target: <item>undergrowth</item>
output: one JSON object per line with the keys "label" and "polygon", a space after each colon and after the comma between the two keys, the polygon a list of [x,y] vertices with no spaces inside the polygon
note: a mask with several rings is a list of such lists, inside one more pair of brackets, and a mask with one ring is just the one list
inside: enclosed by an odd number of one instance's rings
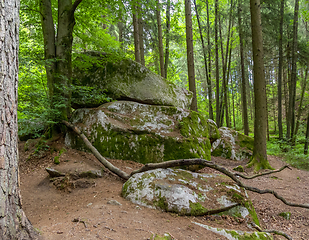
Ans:
{"label": "undergrowth", "polygon": [[292,166],[297,168],[300,169],[308,170],[309,172],[309,155],[305,155],[304,152],[304,145],[305,139],[304,137],[300,137],[296,140],[295,145],[296,146],[291,146],[289,142],[285,140],[278,140],[277,136],[272,136],[274,137],[270,137],[270,139],[267,143],[267,154],[282,157],[284,161]]}

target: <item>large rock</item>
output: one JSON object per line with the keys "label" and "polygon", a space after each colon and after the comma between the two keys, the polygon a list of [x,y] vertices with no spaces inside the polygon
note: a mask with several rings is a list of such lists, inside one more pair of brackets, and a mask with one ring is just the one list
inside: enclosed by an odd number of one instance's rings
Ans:
{"label": "large rock", "polygon": [[[179,169],[157,169],[133,175],[123,186],[122,191],[122,196],[136,204],[152,208],[158,208],[170,212],[174,212],[181,215],[193,215],[197,216],[207,214],[219,213],[221,208],[221,213],[239,217],[254,222],[259,226],[259,222],[253,206],[245,190],[239,187],[226,176],[217,174],[201,174]],[[225,212],[226,207],[234,206],[238,205]]]}
{"label": "large rock", "polygon": [[[203,158],[210,161],[210,150],[211,146],[208,136],[208,125],[206,120],[198,113],[183,109],[174,107],[149,105],[127,101],[118,101],[105,104],[97,108],[91,109],[77,109],[71,118],[72,123],[82,130],[92,143],[104,157],[117,159],[132,160],[143,163],[160,162],[167,160],[189,158]],[[74,132],[68,132],[65,139],[66,146],[82,150],[87,150],[81,139]]]}
{"label": "large rock", "polygon": [[[117,62],[106,62],[106,58],[105,54],[96,52],[90,52],[75,61],[80,63],[74,68],[73,85],[78,86],[83,86],[83,89],[75,88],[72,94],[73,108],[88,107],[96,107],[100,105],[104,102],[105,97],[101,98],[97,96],[105,92],[106,96],[115,100],[127,100],[154,105],[172,106],[189,109],[192,98],[192,93],[184,89],[179,87],[154,73],[147,68],[136,62],[129,59],[124,59]],[[91,87],[90,92],[85,92],[85,87]]]}
{"label": "large rock", "polygon": [[247,136],[232,129],[225,127],[223,127],[219,128],[220,138],[212,143],[211,154],[213,156],[220,156],[228,159],[235,160],[242,160],[248,158],[252,155],[254,139],[251,137]]}

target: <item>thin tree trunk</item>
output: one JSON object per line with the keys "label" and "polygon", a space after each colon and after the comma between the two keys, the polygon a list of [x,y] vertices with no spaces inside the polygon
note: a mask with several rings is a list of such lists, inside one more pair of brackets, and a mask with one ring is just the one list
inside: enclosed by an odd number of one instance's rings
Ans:
{"label": "thin tree trunk", "polygon": [[158,35],[159,49],[160,67],[161,76],[163,77],[165,76],[164,69],[164,58],[163,43],[162,28],[161,21],[160,6],[160,2],[161,1],[157,0],[157,17]]}
{"label": "thin tree trunk", "polygon": [[219,31],[220,42],[221,52],[222,70],[223,74],[222,75],[222,82],[221,91],[220,108],[220,125],[218,126],[222,126],[223,125],[224,111],[224,106],[225,102],[224,99],[224,94],[226,86],[225,78],[226,72],[226,60],[224,56],[223,42],[222,33],[221,28],[222,30],[221,21],[220,12],[218,15],[219,19],[218,23]]}
{"label": "thin tree trunk", "polygon": [[297,118],[295,130],[294,136],[296,136],[298,132],[299,128],[301,115],[302,115],[303,101],[306,88],[307,80],[308,71],[308,67],[307,67],[304,80],[303,79],[303,84],[302,88],[301,97],[299,105],[297,114]]}
{"label": "thin tree trunk", "polygon": [[282,44],[283,30],[283,26],[284,6],[284,0],[281,0],[280,14],[280,18],[279,37],[279,56],[278,75],[278,94],[277,92],[278,98],[278,120],[279,134],[279,138],[280,140],[283,139],[282,119],[282,79],[283,59],[283,53]]}
{"label": "thin tree trunk", "polygon": [[204,60],[205,70],[206,74],[207,86],[208,91],[209,105],[209,112],[212,112],[212,92],[209,91],[209,87],[211,84],[209,77],[207,62],[207,58],[206,47],[204,41],[203,35],[202,33],[202,29],[201,25],[198,11],[197,7],[196,0],[194,0],[194,2],[196,14],[197,19],[198,23],[199,31],[202,45]]}
{"label": "thin tree trunk", "polygon": [[167,78],[168,69],[169,57],[169,51],[170,33],[170,13],[171,1],[169,0],[167,0],[166,18],[166,37],[165,54],[164,71],[164,77]]}
{"label": "thin tree trunk", "polygon": [[136,5],[135,5],[132,0],[132,5],[133,19],[134,37],[135,56],[135,61],[140,63],[141,62],[140,55],[140,50],[139,35],[138,24],[137,9]]}
{"label": "thin tree trunk", "polygon": [[295,119],[295,110],[296,92],[297,72],[297,45],[298,25],[298,20],[299,4],[299,0],[295,0],[294,18],[293,27],[293,34],[292,55],[292,65],[291,80],[289,106],[289,115],[291,120],[290,123],[290,129],[291,129],[289,138],[294,142],[293,137],[294,137]]}
{"label": "thin tree trunk", "polygon": [[225,56],[226,62],[225,66],[224,83],[224,101],[226,117],[226,126],[229,127],[230,127],[230,123],[228,106],[228,84],[230,67],[231,55],[231,51],[232,45],[229,44],[231,38],[232,40],[233,32],[231,32],[231,28],[233,24],[232,16],[233,4],[233,0],[231,0],[230,7],[229,23],[227,40],[226,49],[226,58]]}
{"label": "thin tree trunk", "polygon": [[141,14],[141,8],[139,8],[139,14],[138,23],[139,39],[140,54],[140,58],[141,62],[140,62],[144,67],[145,65],[144,48],[144,44],[143,29],[143,20]]}
{"label": "thin tree trunk", "polygon": [[19,184],[18,157],[18,140],[17,109],[18,70],[19,16],[19,9],[20,5],[19,0],[8,0],[2,2],[0,6],[0,20],[1,30],[0,49],[1,57],[0,66],[1,70],[0,89],[0,113],[1,117],[0,126],[0,198],[0,239],[6,240],[21,239],[37,239],[32,226],[30,222],[27,218],[22,208]]}
{"label": "thin tree trunk", "polygon": [[238,9],[238,16],[239,36],[240,48],[241,68],[241,75],[242,75],[241,79],[242,91],[242,105],[243,109],[242,114],[243,112],[243,118],[244,134],[248,136],[249,132],[248,118],[247,105],[247,99],[246,82],[245,69],[244,60],[243,41],[242,25],[241,18],[241,11],[240,0],[239,0]]}
{"label": "thin tree trunk", "polygon": [[267,119],[266,89],[265,82],[265,75],[263,57],[264,57],[263,50],[263,41],[262,34],[260,4],[260,0],[250,0],[251,25],[252,35],[252,41],[253,57],[254,65],[253,69],[254,77],[254,84],[255,106],[254,136],[254,144],[253,155],[251,160],[248,166],[255,166],[255,169],[262,169],[271,168],[267,160],[266,143]]}
{"label": "thin tree trunk", "polygon": [[[229,51],[229,59],[228,63],[227,78],[226,77],[227,81],[227,85],[228,87],[229,77],[230,79],[231,64],[232,50],[233,40],[232,42],[233,34],[233,30],[231,33],[231,39]],[[226,96],[226,104],[228,104],[228,105],[227,107],[226,108],[226,123],[227,127],[231,128],[231,121],[229,113],[229,109],[228,107],[230,104],[229,105],[228,102],[229,98],[229,92],[226,87],[226,94],[225,92]]]}
{"label": "thin tree trunk", "polygon": [[118,24],[118,29],[119,33],[118,36],[119,34],[118,41],[120,42],[122,50],[123,48],[123,22],[118,22],[117,26]]}
{"label": "thin tree trunk", "polygon": [[216,74],[216,122],[218,127],[220,127],[220,92],[219,73],[219,58],[218,33],[218,0],[215,0],[215,56]]}
{"label": "thin tree trunk", "polygon": [[307,155],[308,153],[309,136],[309,114],[308,112],[307,120],[307,124],[306,135],[306,139],[304,147],[304,154]]}
{"label": "thin tree trunk", "polygon": [[207,16],[207,31],[208,49],[208,76],[209,74],[208,80],[209,78],[208,87],[209,105],[209,118],[213,120],[214,120],[213,109],[212,103],[213,103],[212,83],[211,78],[211,52],[210,35],[210,30],[209,9],[209,5],[208,0],[206,0]]}
{"label": "thin tree trunk", "polygon": [[185,0],[185,10],[186,28],[186,32],[187,52],[187,60],[188,70],[189,86],[189,90],[193,93],[193,97],[191,105],[191,110],[196,112],[198,111],[197,104],[196,90],[195,79],[194,60],[193,43],[192,25],[191,6],[191,1],[189,0]]}

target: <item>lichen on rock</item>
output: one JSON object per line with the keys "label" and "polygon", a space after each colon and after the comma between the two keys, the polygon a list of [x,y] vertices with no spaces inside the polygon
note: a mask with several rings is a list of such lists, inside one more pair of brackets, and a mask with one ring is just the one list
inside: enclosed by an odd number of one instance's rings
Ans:
{"label": "lichen on rock", "polygon": [[[259,222],[254,219],[256,214],[249,198],[245,190],[239,187],[225,176],[217,174],[201,174],[179,169],[157,169],[133,175],[123,186],[122,193],[123,197],[137,204],[152,208],[157,208],[169,212],[174,212],[180,215],[191,215],[198,216],[211,213],[215,210],[218,214],[222,208],[221,214],[236,216],[252,221],[259,225]],[[230,206],[236,206],[227,211],[224,210]],[[234,196],[237,192],[237,197]]]}
{"label": "lichen on rock", "polygon": [[[208,136],[208,127],[207,122],[201,114],[180,108],[169,106],[159,106],[143,104],[129,101],[118,101],[104,104],[97,108],[89,109],[77,109],[71,118],[72,123],[81,130],[104,157],[127,160],[131,160],[143,163],[160,162],[168,160],[190,158],[202,158],[210,161],[210,150],[211,146]],[[81,150],[87,150],[82,140],[72,132],[68,132],[66,136],[65,141],[67,146]]]}
{"label": "lichen on rock", "polygon": [[240,133],[239,132],[229,128],[225,127],[222,127],[218,129],[220,133],[220,138],[215,141],[212,143],[211,154],[213,156],[220,156],[228,159],[235,160],[242,160],[248,158],[252,155],[254,139],[253,138]]}

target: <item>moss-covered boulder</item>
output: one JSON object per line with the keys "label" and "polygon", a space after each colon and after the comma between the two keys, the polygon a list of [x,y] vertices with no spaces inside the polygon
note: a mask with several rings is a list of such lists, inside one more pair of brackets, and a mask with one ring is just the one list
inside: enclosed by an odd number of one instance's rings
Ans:
{"label": "moss-covered boulder", "polygon": [[[102,104],[104,99],[127,100],[154,105],[176,106],[177,107],[189,109],[192,98],[192,93],[182,88],[154,73],[144,66],[136,62],[129,59],[124,59],[120,61],[109,62],[104,53],[94,52],[89,52],[75,61],[76,65],[73,72],[73,85],[78,86],[83,88],[74,87],[72,95],[72,103],[74,108],[85,107],[96,107]],[[105,96],[103,98],[97,97],[99,91]],[[85,87],[89,87],[90,91],[85,92]],[[94,97],[87,97],[86,95],[93,96],[94,91]]]}
{"label": "moss-covered boulder", "polygon": [[[160,162],[167,160],[189,158],[203,158],[210,161],[210,150],[211,146],[208,136],[208,125],[206,120],[198,113],[183,109],[174,107],[150,105],[127,101],[118,101],[105,104],[97,108],[91,109],[77,109],[71,118],[72,123],[84,132],[88,138],[101,154],[106,157],[116,159],[131,160],[143,163]],[[67,146],[81,150],[87,150],[82,140],[74,132],[68,132],[65,139],[65,142]]]}
{"label": "moss-covered boulder", "polygon": [[254,140],[252,137],[247,136],[232,129],[225,127],[223,127],[219,128],[220,138],[212,143],[211,154],[213,156],[220,156],[228,159],[235,160],[242,160],[248,158],[252,155]]}
{"label": "moss-covered boulder", "polygon": [[[197,216],[207,214],[225,214],[243,218],[249,221],[253,221],[259,226],[259,222],[253,206],[245,190],[234,184],[227,176],[216,174],[201,174],[179,169],[157,169],[133,175],[123,186],[122,191],[122,196],[134,203],[152,208],[158,208],[170,212],[174,212],[180,215],[192,215]],[[226,207],[235,206],[228,210]]]}

